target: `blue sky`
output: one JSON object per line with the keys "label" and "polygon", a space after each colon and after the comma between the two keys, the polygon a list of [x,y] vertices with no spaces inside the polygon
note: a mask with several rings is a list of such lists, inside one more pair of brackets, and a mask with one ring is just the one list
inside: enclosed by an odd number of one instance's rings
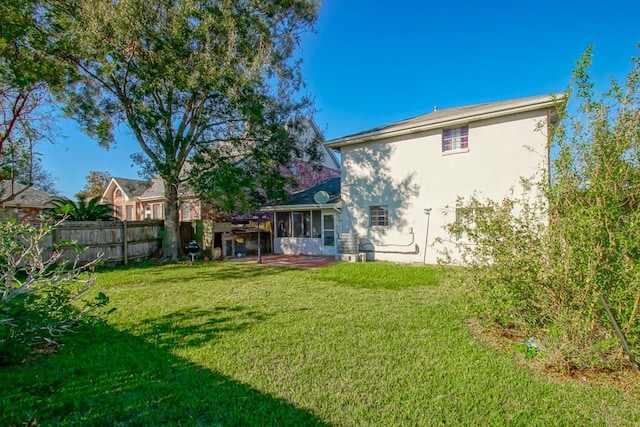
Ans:
{"label": "blue sky", "polygon": [[[640,0],[528,2],[514,1],[407,1],[324,0],[315,34],[306,35],[303,42],[304,70],[308,91],[315,99],[316,121],[328,140],[431,111],[435,105],[441,108],[561,92],[568,85],[575,62],[590,43],[595,45],[592,73],[599,88],[604,89],[611,77],[623,78],[631,68],[630,57],[638,55]],[[54,144],[43,144],[40,148],[45,168],[55,176],[57,186],[63,195],[71,196],[83,187],[87,173],[92,170],[106,170],[115,176],[138,178],[137,171],[129,156],[140,149],[126,131],[118,135],[116,146],[107,151],[79,132],[72,121],[60,123],[60,130]]]}

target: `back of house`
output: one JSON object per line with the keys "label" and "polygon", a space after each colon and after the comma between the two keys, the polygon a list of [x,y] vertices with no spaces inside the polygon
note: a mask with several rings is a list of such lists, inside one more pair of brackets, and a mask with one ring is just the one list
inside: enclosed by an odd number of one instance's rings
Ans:
{"label": "back of house", "polygon": [[557,119],[556,106],[559,96],[547,95],[439,110],[417,117],[329,141],[327,146],[340,150],[342,165],[340,193],[341,201],[338,229],[343,236],[357,236],[359,249],[369,259],[411,263],[436,263],[443,244],[433,244],[439,238],[447,243],[465,237],[448,235],[442,227],[456,220],[456,200],[474,195],[484,199],[501,200],[518,185],[521,177],[530,177],[548,168],[547,138],[550,134],[550,128]]}

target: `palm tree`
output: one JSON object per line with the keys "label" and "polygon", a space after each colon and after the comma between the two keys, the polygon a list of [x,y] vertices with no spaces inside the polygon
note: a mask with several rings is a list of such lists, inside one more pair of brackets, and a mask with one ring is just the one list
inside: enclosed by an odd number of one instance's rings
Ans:
{"label": "palm tree", "polygon": [[87,199],[81,196],[76,202],[64,197],[56,197],[49,200],[47,212],[51,217],[58,219],[66,218],[67,220],[76,221],[115,220],[112,214],[113,210],[112,206],[108,204],[104,204],[100,203],[100,196]]}

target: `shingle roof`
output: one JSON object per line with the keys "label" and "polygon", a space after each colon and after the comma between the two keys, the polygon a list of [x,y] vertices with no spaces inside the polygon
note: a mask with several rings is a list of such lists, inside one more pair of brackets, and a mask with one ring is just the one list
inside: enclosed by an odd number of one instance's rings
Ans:
{"label": "shingle roof", "polygon": [[321,191],[325,191],[329,194],[329,199],[325,204],[334,204],[340,202],[340,178],[339,177],[326,180],[308,189],[291,194],[289,198],[283,201],[272,204],[268,204],[267,206],[278,206],[301,205],[313,205],[318,203],[314,199],[315,194]]}
{"label": "shingle roof", "polygon": [[335,139],[326,143],[329,147],[337,147],[381,138],[397,132],[405,132],[420,131],[430,127],[441,126],[446,126],[447,122],[452,122],[458,120],[472,120],[481,116],[489,114],[496,116],[511,114],[516,112],[547,108],[555,105],[565,95],[559,94],[557,95],[547,95],[522,98],[457,107],[439,110],[411,118],[388,124],[354,134]]}
{"label": "shingle roof", "polygon": [[20,193],[13,199],[2,203],[2,207],[23,207],[44,208],[47,202],[57,195],[38,190],[32,187],[26,188],[26,186],[18,183],[13,183],[13,191],[11,190],[11,181],[1,181],[0,186],[1,190],[0,199],[4,199],[8,197],[12,194]]}
{"label": "shingle roof", "polygon": [[126,178],[114,177],[113,179],[117,184],[126,194],[128,198],[133,198],[142,195],[149,186],[149,182],[144,180],[139,180]]}
{"label": "shingle roof", "polygon": [[146,187],[146,189],[140,196],[141,199],[150,199],[165,198],[165,193],[164,184],[161,178],[156,177],[151,180],[151,184]]}

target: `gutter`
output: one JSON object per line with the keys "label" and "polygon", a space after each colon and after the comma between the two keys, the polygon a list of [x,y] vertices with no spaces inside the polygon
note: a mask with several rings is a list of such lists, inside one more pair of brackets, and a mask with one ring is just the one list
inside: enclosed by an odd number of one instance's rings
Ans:
{"label": "gutter", "polygon": [[333,209],[338,210],[342,208],[342,201],[337,203],[329,204],[314,204],[292,205],[286,205],[270,206],[262,207],[258,210],[266,212],[277,212],[297,210],[310,210]]}

